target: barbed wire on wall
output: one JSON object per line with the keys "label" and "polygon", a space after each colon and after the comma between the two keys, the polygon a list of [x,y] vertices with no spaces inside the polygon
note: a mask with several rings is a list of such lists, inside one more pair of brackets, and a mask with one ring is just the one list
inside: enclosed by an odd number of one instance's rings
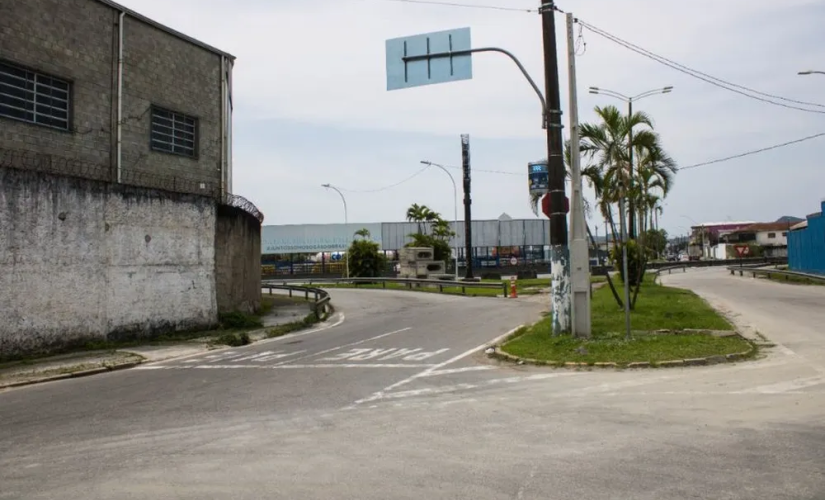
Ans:
{"label": "barbed wire on wall", "polygon": [[227,193],[223,198],[222,203],[226,205],[241,209],[253,216],[261,223],[263,223],[264,217],[263,213],[251,202],[245,198],[239,195],[231,194]]}
{"label": "barbed wire on wall", "polygon": [[[117,175],[115,169],[107,163],[96,163],[84,160],[28,150],[14,150],[0,147],[0,167],[37,171],[41,172],[115,183]],[[161,174],[155,172],[131,167],[121,168],[121,180],[123,184],[180,193],[194,194],[216,198],[220,197],[220,185],[216,181],[177,175]]]}

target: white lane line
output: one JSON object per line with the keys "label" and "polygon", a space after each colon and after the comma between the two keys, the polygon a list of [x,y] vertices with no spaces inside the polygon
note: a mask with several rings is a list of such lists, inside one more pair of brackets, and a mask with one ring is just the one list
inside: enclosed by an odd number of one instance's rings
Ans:
{"label": "white lane line", "polygon": [[450,359],[400,381],[372,394],[371,396],[357,400],[349,408],[367,402],[373,401],[384,397],[385,393],[399,387],[407,384],[419,378],[428,376],[433,372],[462,359],[486,347],[496,344],[525,325],[520,325],[488,342],[473,348]]}
{"label": "white lane line", "polygon": [[336,327],[343,323],[345,320],[345,315],[342,313],[335,313],[341,317],[333,324],[324,324],[321,327],[310,330],[297,332],[293,333],[270,339],[266,339],[258,341],[245,347],[275,342],[279,341],[288,340],[310,334]]}
{"label": "white lane line", "polygon": [[421,376],[424,377],[430,377],[442,375],[461,373],[473,371],[480,371],[494,369],[496,368],[493,366],[476,366],[472,367],[467,367],[451,369],[436,370]]}
{"label": "white lane line", "polygon": [[376,340],[412,329],[412,327],[407,327],[402,329],[397,330],[386,333],[369,338],[343,345],[331,348],[286,361],[279,363],[276,366],[295,362],[313,357],[319,356],[336,350],[354,346]]}

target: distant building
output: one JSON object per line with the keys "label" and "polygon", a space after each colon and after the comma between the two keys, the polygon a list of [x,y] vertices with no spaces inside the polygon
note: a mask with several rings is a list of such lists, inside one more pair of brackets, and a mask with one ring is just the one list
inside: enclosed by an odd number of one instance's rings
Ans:
{"label": "distant building", "polygon": [[727,255],[721,258],[736,258],[735,250],[728,247],[738,244],[744,244],[753,245],[760,248],[764,256],[771,257],[787,257],[788,235],[793,222],[784,217],[782,221],[766,223],[756,223],[729,233],[720,238],[720,245],[728,245],[724,254],[719,251],[719,255]]}
{"label": "distant building", "polygon": [[33,169],[94,179],[212,196],[231,192],[232,88],[233,56],[166,27],[109,0],[24,0],[3,2],[0,18],[0,160],[5,167]]}

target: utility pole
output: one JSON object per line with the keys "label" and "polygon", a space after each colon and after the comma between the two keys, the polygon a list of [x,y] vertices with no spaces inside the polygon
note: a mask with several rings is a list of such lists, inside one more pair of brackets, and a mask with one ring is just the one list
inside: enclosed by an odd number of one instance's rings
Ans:
{"label": "utility pole", "polygon": [[540,7],[542,21],[545,79],[545,93],[547,108],[545,119],[546,125],[548,157],[548,180],[550,208],[550,237],[551,271],[552,330],[553,336],[571,332],[571,301],[570,256],[568,245],[567,216],[565,209],[565,184],[566,172],[563,157],[563,148],[561,114],[555,19],[555,6],[552,0],[540,0]]}
{"label": "utility pole", "polygon": [[575,57],[574,18],[572,13],[566,13],[568,56],[570,133],[571,183],[570,224],[570,245],[572,304],[572,333],[577,337],[589,338],[591,334],[590,265],[584,210],[580,164],[580,148]]}
{"label": "utility pole", "polygon": [[[633,138],[633,130],[631,126],[628,132],[629,169],[627,174],[628,176],[628,193],[630,193],[634,186],[634,161]],[[636,226],[635,205],[627,193],[628,197],[628,236],[631,240],[636,238]],[[633,111],[633,99],[628,99],[628,120],[632,117]]]}
{"label": "utility pole", "polygon": [[465,255],[466,267],[465,280],[473,280],[472,252],[471,205],[471,180],[470,159],[469,138],[468,134],[461,134],[462,156],[463,183],[464,195],[465,229]]}

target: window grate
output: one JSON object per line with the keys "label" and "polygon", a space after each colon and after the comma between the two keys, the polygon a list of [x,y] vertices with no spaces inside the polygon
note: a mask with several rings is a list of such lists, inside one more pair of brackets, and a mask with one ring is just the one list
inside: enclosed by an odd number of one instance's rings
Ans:
{"label": "window grate", "polygon": [[70,130],[70,88],[71,84],[67,81],[5,63],[0,62],[0,117],[3,117],[66,131]]}
{"label": "window grate", "polygon": [[197,154],[197,136],[198,122],[197,118],[161,108],[153,107],[151,123],[151,149],[157,151],[195,158]]}

